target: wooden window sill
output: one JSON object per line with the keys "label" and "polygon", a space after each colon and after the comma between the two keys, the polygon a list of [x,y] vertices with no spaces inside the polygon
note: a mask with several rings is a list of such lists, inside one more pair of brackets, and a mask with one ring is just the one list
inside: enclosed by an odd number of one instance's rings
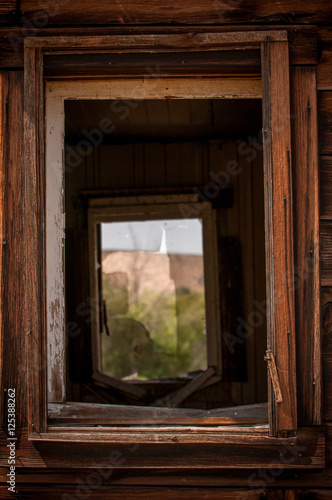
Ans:
{"label": "wooden window sill", "polygon": [[85,425],[102,426],[152,426],[156,427],[160,425],[185,426],[224,426],[257,425],[268,424],[268,404],[264,403],[209,410],[177,408],[113,405],[79,403],[72,402],[64,404],[48,403],[48,425],[53,427],[61,425],[70,425],[81,426]]}
{"label": "wooden window sill", "polygon": [[49,467],[115,467],[119,469],[137,468],[142,469],[154,468],[165,469],[173,468],[182,469],[225,469],[240,468],[244,469],[271,468],[279,470],[308,468],[315,469],[325,468],[325,440],[324,429],[318,427],[302,428],[297,430],[296,436],[283,438],[269,437],[269,429],[267,424],[263,425],[201,427],[193,426],[168,426],[104,427],[80,426],[74,427],[50,426],[45,433],[32,432],[29,436],[29,441]]}

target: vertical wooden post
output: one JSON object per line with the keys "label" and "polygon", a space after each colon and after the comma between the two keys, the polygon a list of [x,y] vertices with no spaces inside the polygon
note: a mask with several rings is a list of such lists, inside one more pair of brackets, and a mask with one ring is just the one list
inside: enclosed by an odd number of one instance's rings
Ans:
{"label": "vertical wooden post", "polygon": [[25,282],[26,300],[25,308],[26,312],[26,325],[28,368],[27,378],[29,431],[45,432],[47,415],[46,406],[47,399],[46,384],[47,361],[45,321],[45,284],[46,280],[45,269],[44,198],[45,194],[44,155],[43,77],[41,49],[25,47],[24,64],[24,156],[25,178],[25,208],[24,212],[25,226],[26,278]]}
{"label": "vertical wooden post", "polygon": [[294,283],[292,190],[291,147],[289,77],[288,44],[284,42],[262,42],[263,120],[265,202],[266,263],[267,269],[267,307],[268,349],[274,353],[283,401],[277,404],[270,379],[269,383],[269,399],[270,435],[285,435],[297,428],[296,385]]}
{"label": "vertical wooden post", "polygon": [[3,421],[2,425],[7,428],[6,393],[9,387],[16,390],[16,427],[25,426],[27,421],[26,410],[26,358],[24,320],[24,250],[23,239],[24,221],[22,216],[24,199],[23,156],[23,71],[0,72],[0,219],[1,233],[0,246],[1,306],[0,311],[0,394],[4,401],[1,405]]}
{"label": "vertical wooden post", "polygon": [[295,281],[296,285],[295,292],[297,339],[296,345],[298,362],[297,369],[298,411],[299,425],[320,425],[322,409],[321,375],[320,296],[319,269],[319,183],[318,160],[317,105],[316,76],[316,68],[312,66],[300,67],[291,68],[292,137],[294,216],[296,223],[294,231]]}

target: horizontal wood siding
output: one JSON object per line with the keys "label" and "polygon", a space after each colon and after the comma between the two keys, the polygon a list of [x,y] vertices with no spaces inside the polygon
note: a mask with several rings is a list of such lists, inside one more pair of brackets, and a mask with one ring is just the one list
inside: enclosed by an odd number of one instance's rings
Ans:
{"label": "horizontal wood siding", "polygon": [[[298,22],[315,24],[321,22],[332,22],[332,15],[329,3],[322,0],[304,3],[300,0],[292,0],[291,4],[286,0],[281,0],[276,3],[274,0],[268,0],[264,3],[245,0],[230,3],[225,0],[212,1],[208,0],[183,0],[180,4],[174,0],[169,0],[165,3],[148,0],[144,3],[138,3],[129,1],[117,2],[103,2],[93,5],[87,0],[58,1],[44,10],[41,3],[36,0],[21,0],[20,5],[20,11],[27,14],[19,16],[19,21],[24,23],[25,19],[36,24],[47,23],[48,26],[56,25],[123,24],[166,24],[170,23],[187,24],[228,24],[260,22],[269,23],[294,23]],[[2,14],[8,18],[11,11],[10,7]]]}

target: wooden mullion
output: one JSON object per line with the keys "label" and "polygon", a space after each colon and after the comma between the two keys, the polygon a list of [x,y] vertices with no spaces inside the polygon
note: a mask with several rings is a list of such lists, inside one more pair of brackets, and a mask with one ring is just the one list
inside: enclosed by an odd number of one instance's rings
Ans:
{"label": "wooden mullion", "polygon": [[291,68],[292,138],[293,166],[293,188],[295,221],[294,234],[295,273],[296,285],[295,294],[297,339],[296,346],[297,351],[298,395],[298,411],[299,425],[321,425],[322,395],[321,389],[322,381],[321,354],[320,312],[319,253],[319,183],[318,160],[317,105],[316,78],[316,68],[312,66],[302,67]]}
{"label": "wooden mullion", "polygon": [[29,431],[33,429],[37,432],[43,432],[46,428],[46,421],[47,417],[46,406],[47,397],[46,380],[47,365],[45,319],[45,291],[44,284],[45,280],[44,259],[44,176],[43,117],[43,86],[42,56],[40,49],[26,48],[25,55],[24,92],[25,97],[24,108],[24,138],[25,194],[25,207],[24,211],[25,227],[26,272],[25,276],[26,298],[25,309],[26,313],[25,332],[27,339],[27,378]]}
{"label": "wooden mullion", "polygon": [[282,435],[297,430],[296,388],[295,327],[294,294],[293,233],[292,194],[291,149],[289,77],[288,44],[274,42],[262,42],[263,113],[264,149],[265,204],[266,255],[267,275],[268,349],[274,353],[283,401],[277,404],[271,383],[269,378],[269,404],[270,432],[271,436]]}

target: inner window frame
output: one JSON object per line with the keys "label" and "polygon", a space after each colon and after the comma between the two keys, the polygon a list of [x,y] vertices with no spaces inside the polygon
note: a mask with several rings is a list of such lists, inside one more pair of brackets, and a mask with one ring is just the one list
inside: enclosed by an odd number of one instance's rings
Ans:
{"label": "inner window frame", "polygon": [[[290,321],[291,327],[287,332],[288,343],[295,338],[294,323],[294,294],[290,294],[288,315],[283,316],[284,308],[273,299],[287,289],[274,273],[276,262],[273,250],[274,244],[286,259],[288,281],[294,279],[292,237],[293,228],[290,165],[291,157],[289,113],[289,71],[287,33],[282,31],[259,31],[247,33],[219,33],[200,36],[198,40],[193,40],[185,35],[160,35],[154,51],[174,51],[179,43],[179,36],[183,38],[181,47],[192,47],[188,50],[217,50],[257,48],[261,50],[262,62],[264,131],[265,136],[264,153],[266,214],[268,306],[268,343],[283,363],[282,348],[286,346],[286,356],[292,356],[291,371],[281,382],[281,387],[284,391],[290,404],[278,406],[273,392],[271,378],[269,385],[269,427],[262,429],[263,440],[267,438],[272,447],[281,444],[273,436],[284,436],[284,441],[290,443],[288,433],[296,433],[297,424],[296,403],[295,348],[286,343],[281,327]],[[27,329],[31,334],[28,340],[28,365],[29,435],[32,440],[63,440],[65,435],[47,426],[46,339],[45,287],[46,278],[45,255],[44,170],[44,125],[43,100],[44,92],[43,69],[43,55],[50,54],[74,53],[83,50],[88,52],[128,50],[140,53],[151,50],[152,35],[140,37],[105,37],[74,37],[25,39],[25,157],[27,192],[39,194],[37,198],[25,206],[25,217],[28,222],[25,240],[29,242],[28,253],[32,261],[39,262],[27,268],[26,278],[33,284],[27,292]],[[277,217],[282,219],[288,240],[287,250],[284,244],[285,234],[279,225],[273,224]],[[278,188],[282,185],[281,180],[285,181],[288,191],[282,202]],[[223,443],[234,444],[234,432],[226,431],[227,439]],[[253,433],[251,442],[253,447],[262,445],[262,441]],[[256,467],[250,456],[248,461],[244,458],[244,467]],[[68,429],[66,440],[73,441],[72,429]],[[315,467],[320,463],[319,457],[308,466]],[[203,435],[194,442],[207,443]],[[85,441],[84,436],[76,434],[75,440]],[[302,466],[300,458],[292,466]],[[247,434],[249,429],[243,428],[239,433]],[[287,389],[287,382],[292,386],[292,394]],[[34,240],[36,233],[41,234],[41,239]],[[112,439],[112,434],[107,432],[108,439]],[[247,442],[240,439],[237,444]],[[126,442],[131,439],[127,433]],[[232,467],[232,459],[227,466]],[[299,436],[304,434],[298,431]]]}
{"label": "inner window frame", "polygon": [[[99,311],[100,298],[96,265],[97,261],[98,238],[97,225],[106,222],[120,222],[171,219],[183,219],[185,210],[185,218],[200,218],[202,222],[203,254],[205,291],[205,304],[207,359],[207,368],[194,378],[193,392],[202,386],[206,387],[221,380],[222,362],[219,294],[217,244],[216,212],[209,201],[199,201],[199,196],[193,193],[192,195],[166,195],[142,196],[105,199],[90,199],[88,211],[90,287],[94,311]],[[93,379],[106,384],[123,390],[136,392],[140,385],[138,380],[134,385],[111,376],[102,369],[101,354],[100,328],[99,321],[100,315],[96,313],[92,322],[92,347]],[[177,402],[182,393],[180,389],[175,396]],[[162,384],[162,380],[157,380],[158,384]],[[173,405],[171,396],[169,404]],[[183,387],[188,387],[188,383]]]}
{"label": "inner window frame", "polygon": [[[64,177],[58,173],[65,170],[64,162],[65,101],[69,99],[96,99],[107,100],[111,97],[115,99],[125,99],[146,98],[161,99],[170,94],[176,99],[205,98],[220,98],[224,99],[241,98],[262,98],[261,79],[210,77],[196,79],[180,76],[173,78],[167,76],[156,80],[143,80],[136,78],[102,80],[94,81],[59,80],[51,78],[46,80],[46,176],[48,180],[46,184],[46,239],[47,313],[48,383],[48,399],[50,403],[64,403],[66,399],[66,358],[63,326],[65,322],[64,289],[64,233],[58,229],[65,226],[64,190]],[[209,377],[208,385],[217,382],[221,379],[221,360],[217,364],[216,374]],[[95,379],[102,383],[108,380],[98,369],[95,373]],[[56,319],[54,315],[54,304],[58,304]],[[214,297],[214,302],[219,301],[219,295]],[[219,314],[217,308],[213,307],[215,314]],[[221,326],[216,326],[216,336]],[[188,86],[191,90],[188,98]],[[216,262],[217,256],[212,258]],[[55,207],[55,212],[51,207]]]}

